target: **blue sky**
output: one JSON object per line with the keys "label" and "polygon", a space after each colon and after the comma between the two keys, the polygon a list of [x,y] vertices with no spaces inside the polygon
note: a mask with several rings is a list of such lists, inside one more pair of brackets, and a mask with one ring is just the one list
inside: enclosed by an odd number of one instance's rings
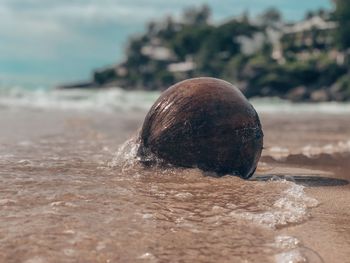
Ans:
{"label": "blue sky", "polygon": [[0,85],[19,85],[42,86],[53,85],[68,81],[88,79],[93,69],[114,63],[123,58],[123,49],[129,36],[143,30],[146,21],[159,19],[169,14],[179,15],[184,7],[207,3],[213,9],[213,17],[215,21],[241,14],[244,10],[249,10],[250,15],[254,16],[271,6],[279,8],[287,20],[295,20],[303,18],[307,10],[314,10],[322,7],[328,9],[332,7],[329,0],[235,0],[210,0],[206,1],[190,0],[0,0]]}

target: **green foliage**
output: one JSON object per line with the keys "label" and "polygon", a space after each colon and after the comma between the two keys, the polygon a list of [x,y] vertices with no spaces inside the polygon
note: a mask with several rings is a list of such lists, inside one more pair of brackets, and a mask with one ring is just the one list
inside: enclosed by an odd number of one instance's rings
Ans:
{"label": "green foliage", "polygon": [[287,64],[286,65],[286,70],[292,79],[297,80],[298,84],[309,85],[319,78],[320,74],[320,73],[315,66],[315,62],[312,60],[308,60],[306,61],[297,61]]}
{"label": "green foliage", "polygon": [[341,97],[345,100],[350,100],[350,76],[347,74],[338,79],[335,85],[336,85],[339,93],[341,93],[342,96]]}
{"label": "green foliage", "polygon": [[[99,71],[94,74],[95,82],[102,85],[111,81],[118,80],[120,85],[127,88],[140,88],[148,90],[165,89],[176,82],[190,77],[203,75],[221,78],[238,83],[243,87],[246,96],[274,96],[287,97],[296,87],[300,87],[304,92],[303,98],[308,98],[313,91],[325,87],[334,87],[334,97],[339,100],[346,98],[350,99],[350,78],[347,74],[350,66],[345,63],[339,66],[332,53],[337,45],[345,50],[350,47],[350,2],[346,0],[337,0],[337,10],[331,15],[340,25],[337,31],[337,44],[330,36],[331,30],[319,30],[315,28],[306,32],[285,34],[281,40],[283,55],[283,60],[276,61],[272,58],[273,44],[266,37],[254,54],[244,54],[241,49],[241,43],[238,37],[252,37],[257,33],[268,35],[267,28],[278,29],[282,21],[282,17],[278,10],[272,8],[265,11],[260,17],[261,24],[257,25],[250,22],[248,14],[239,19],[231,19],[222,24],[210,24],[211,10],[206,6],[186,9],[180,22],[170,16],[159,22],[151,22],[147,25],[145,33],[130,39],[126,49],[126,59],[122,64],[123,73],[119,77],[114,68]],[[173,67],[168,67],[173,63],[188,62],[190,58],[196,65],[196,69],[173,72]],[[168,49],[172,54],[160,59],[149,54],[149,50]],[[327,20],[330,14],[326,11],[320,10],[309,14],[309,18],[317,14]],[[149,47],[148,52],[144,52],[144,47]]]}
{"label": "green foliage", "polygon": [[164,70],[157,73],[156,79],[158,80],[158,84],[165,88],[173,84],[175,80],[175,78],[173,74],[168,71]]}
{"label": "green foliage", "polygon": [[177,34],[176,24],[171,16],[168,16],[165,21],[164,26],[158,33],[158,37],[164,40],[165,41],[171,40],[176,32]]}
{"label": "green foliage", "polygon": [[184,12],[183,19],[185,24],[188,24],[198,26],[204,25],[208,24],[211,14],[211,11],[208,5],[203,5],[203,6],[199,8],[191,7],[184,10]]}
{"label": "green foliage", "polygon": [[230,59],[226,66],[224,70],[223,77],[228,80],[234,82],[240,81],[241,79],[242,74],[241,74],[244,67],[249,59],[250,58],[242,54],[238,54]]}
{"label": "green foliage", "polygon": [[211,34],[207,35],[205,40],[202,45],[196,57],[197,66],[201,72],[208,74],[212,74],[216,76],[220,74],[228,61],[233,57],[240,53],[240,45],[235,41],[235,36],[252,36],[252,34],[258,30],[257,27],[243,21],[231,20],[224,24],[220,25],[213,30],[212,30]]}
{"label": "green foliage", "polygon": [[337,30],[337,38],[338,44],[340,48],[345,49],[350,48],[350,4],[349,0],[336,0],[336,6],[335,17],[339,24],[339,26]]}
{"label": "green foliage", "polygon": [[116,74],[114,69],[112,68],[108,68],[103,70],[97,71],[95,71],[93,76],[94,82],[99,84],[101,85],[106,83],[107,82],[116,78]]}
{"label": "green foliage", "polygon": [[268,9],[260,15],[260,19],[263,24],[263,25],[268,26],[273,26],[277,23],[278,23],[282,21],[282,16],[279,10],[275,8],[270,8]]}
{"label": "green foliage", "polygon": [[141,51],[142,48],[144,43],[145,43],[144,38],[140,37],[141,38],[134,38],[129,41],[126,52],[128,58],[127,61],[127,66],[130,68],[134,67],[135,68],[143,64],[146,64],[149,60],[149,58],[143,55]]}
{"label": "green foliage", "polygon": [[263,96],[268,94],[272,96],[282,96],[292,88],[296,85],[295,81],[291,78],[290,73],[286,70],[285,66],[279,65],[276,61],[272,60],[269,56],[265,56],[264,53],[259,53],[252,57],[248,60],[244,70],[241,74],[243,78],[247,80],[248,88],[245,94],[250,97],[253,96]]}
{"label": "green foliage", "polygon": [[196,53],[201,46],[205,41],[208,35],[210,35],[214,27],[207,25],[194,26],[189,25],[185,25],[183,29],[177,33],[171,41],[169,41],[169,45],[172,50],[174,50],[175,54],[179,57],[180,60],[184,60],[187,55],[192,55]]}

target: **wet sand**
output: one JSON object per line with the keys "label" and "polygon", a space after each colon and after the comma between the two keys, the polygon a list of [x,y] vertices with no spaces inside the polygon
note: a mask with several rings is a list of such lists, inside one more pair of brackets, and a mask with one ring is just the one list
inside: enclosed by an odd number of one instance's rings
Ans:
{"label": "wet sand", "polygon": [[[350,248],[350,215],[349,156],[350,124],[347,114],[261,114],[265,137],[265,149],[256,176],[250,182],[232,177],[216,178],[194,169],[146,169],[136,166],[109,166],[120,144],[132,136],[141,125],[145,112],[139,111],[109,113],[1,108],[0,113],[0,216],[0,258],[5,262],[191,262],[288,262],[288,256],[298,263],[295,249],[311,262],[349,262]],[[296,206],[291,208],[281,207],[277,212],[272,205],[280,200],[288,201],[282,204]],[[279,181],[281,177],[295,182],[297,186]],[[289,189],[296,190],[289,197],[284,194]],[[299,189],[297,185],[305,185],[305,190]],[[272,214],[272,221],[266,216]]]}
{"label": "wet sand", "polygon": [[[319,253],[325,262],[350,262],[350,227],[349,223],[350,213],[350,155],[349,150],[350,124],[348,115],[307,114],[299,115],[290,114],[286,116],[263,116],[266,133],[266,148],[282,146],[289,149],[289,156],[276,161],[276,151],[273,158],[269,157],[267,152],[262,160],[268,163],[272,167],[281,165],[291,175],[296,168],[302,167],[312,170],[324,171],[325,175],[311,174],[309,180],[303,180],[304,176],[295,181],[308,185],[306,192],[319,201],[320,205],[312,210],[312,218],[303,224],[289,227],[280,231],[300,237],[306,245]],[[338,147],[344,144],[348,147]]]}

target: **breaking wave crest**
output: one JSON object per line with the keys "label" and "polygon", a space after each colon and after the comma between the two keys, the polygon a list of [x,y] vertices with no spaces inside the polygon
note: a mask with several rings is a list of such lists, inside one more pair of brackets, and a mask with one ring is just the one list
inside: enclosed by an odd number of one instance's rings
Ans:
{"label": "breaking wave crest", "polygon": [[98,90],[79,89],[69,90],[39,89],[31,90],[20,88],[0,88],[0,106],[5,107],[19,107],[39,109],[77,110],[112,111],[147,110],[159,95],[159,92],[150,92],[136,91],[130,92],[117,88]]}
{"label": "breaking wave crest", "polygon": [[[148,110],[160,94],[160,91],[127,91],[119,88],[99,89],[79,89],[67,90],[45,89],[29,89],[21,87],[7,87],[9,88],[0,87],[0,107],[20,107],[40,109],[79,110],[112,111]],[[274,98],[258,98],[250,100],[258,112],[265,113],[284,112],[295,113],[314,112],[335,113],[350,113],[350,103],[343,103],[329,102],[316,104],[304,103],[294,104],[290,102]]]}
{"label": "breaking wave crest", "polygon": [[292,155],[299,154],[308,158],[312,158],[317,157],[323,154],[332,155],[350,153],[350,140],[345,141],[340,141],[323,145],[318,146],[312,145],[307,145],[301,148],[292,150],[288,148],[284,147],[276,147],[276,146],[268,148],[264,151],[265,155],[269,156],[278,161],[284,161],[288,157]]}

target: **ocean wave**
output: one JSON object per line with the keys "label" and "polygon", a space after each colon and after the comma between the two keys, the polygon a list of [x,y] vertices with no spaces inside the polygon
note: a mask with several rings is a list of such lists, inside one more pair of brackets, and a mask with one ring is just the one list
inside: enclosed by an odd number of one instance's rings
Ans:
{"label": "ocean wave", "polygon": [[265,149],[264,155],[272,158],[277,161],[285,161],[289,157],[293,155],[300,155],[304,156],[308,158],[315,158],[320,156],[324,154],[329,155],[344,154],[350,152],[350,140],[345,140],[323,145],[307,145],[303,147],[296,149],[292,150],[288,148],[284,147],[279,147],[275,146]]}
{"label": "ocean wave", "polygon": [[323,146],[316,146],[308,145],[304,147],[303,147],[301,151],[303,155],[309,158],[315,157],[320,155],[322,154],[326,154],[333,155],[339,153],[345,153],[350,152],[350,140],[346,141],[340,141],[336,143],[332,144],[327,144]]}
{"label": "ocean wave", "polygon": [[[77,110],[112,111],[148,110],[154,102],[160,96],[160,91],[127,91],[119,88],[99,89],[81,89],[67,90],[45,89],[28,89],[21,87],[16,87],[6,88],[2,87],[0,90],[0,107],[16,107],[40,109]],[[283,112],[292,113],[304,113],[320,112],[332,114],[343,113],[350,113],[350,103],[324,102],[326,103],[299,103],[297,104],[276,98],[255,98],[250,101],[259,113],[279,113]]]}
{"label": "ocean wave", "polygon": [[254,98],[250,100],[254,107],[256,108],[257,112],[266,113],[291,113],[295,114],[306,113],[322,113],[333,114],[346,113],[350,113],[350,103],[342,102],[329,102],[311,103],[305,102],[299,103],[295,103],[285,100],[277,98],[272,98],[269,97],[265,98]]}
{"label": "ocean wave", "polygon": [[37,89],[31,90],[17,87],[15,88],[0,88],[0,106],[10,108],[25,108],[44,109],[67,110],[82,110],[107,111],[111,112],[116,111],[145,110],[149,109],[159,95],[159,92],[154,92],[134,91],[130,92],[117,88],[98,90],[86,90],[82,89],[68,90],[42,89]]}

